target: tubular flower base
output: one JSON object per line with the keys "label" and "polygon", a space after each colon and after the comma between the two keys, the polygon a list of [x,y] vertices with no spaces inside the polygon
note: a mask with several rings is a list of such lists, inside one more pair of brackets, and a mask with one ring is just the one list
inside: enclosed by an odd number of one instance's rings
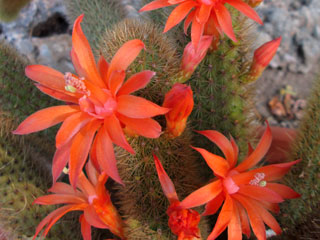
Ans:
{"label": "tubular flower base", "polygon": [[214,228],[207,240],[216,239],[228,226],[228,240],[242,239],[242,233],[250,237],[250,229],[249,222],[258,240],[262,240],[266,239],[266,231],[264,223],[266,224],[277,234],[281,234],[281,229],[274,217],[268,211],[279,213],[279,208],[278,203],[282,202],[286,199],[298,198],[300,195],[287,186],[280,184],[274,182],[286,174],[293,165],[300,161],[289,162],[291,163],[275,164],[271,165],[249,170],[260,162],[267,152],[271,144],[272,138],[269,124],[256,149],[249,148],[249,153],[245,160],[236,166],[238,158],[238,147],[233,139],[230,141],[223,135],[216,131],[203,131],[199,132],[217,145],[221,150],[225,156],[225,158],[213,154],[201,148],[195,148],[204,158],[216,177],[214,181],[190,194],[188,197],[181,202],[180,206],[184,208],[190,208],[206,204],[204,215],[216,214],[221,205],[223,205]]}
{"label": "tubular flower base", "polygon": [[167,122],[167,130],[166,130],[171,137],[176,137],[180,136],[185,129],[187,120],[192,111],[194,104],[193,97],[193,93],[190,86],[184,85],[185,84],[176,83],[169,92],[165,95],[165,99],[163,104],[163,108],[164,107],[172,109],[165,115]]}
{"label": "tubular flower base", "polygon": [[192,42],[195,48],[197,48],[199,44],[202,35],[210,35],[218,38],[223,33],[236,42],[237,40],[232,27],[232,20],[230,14],[225,6],[226,3],[234,7],[245,15],[258,23],[262,24],[261,20],[255,11],[247,4],[241,0],[156,0],[142,7],[140,12],[153,10],[164,7],[179,4],[171,13],[167,21],[164,31],[166,32],[181,22],[186,17],[184,24],[184,31],[186,32],[192,22],[191,33]]}
{"label": "tubular flower base", "polygon": [[171,230],[174,234],[178,236],[178,240],[193,240],[200,239],[200,231],[198,225],[200,220],[200,216],[198,212],[190,209],[183,209],[179,206],[180,204],[175,188],[171,180],[165,171],[159,159],[154,154],[154,158],[158,176],[164,193],[168,199],[170,203],[167,212],[169,219],[168,223]]}
{"label": "tubular flower base", "polygon": [[116,144],[130,152],[135,153],[124,136],[123,128],[129,129],[136,134],[150,138],[158,138],[161,132],[161,126],[150,117],[167,113],[168,109],[159,106],[143,98],[131,95],[130,94],[146,86],[155,73],[151,71],[143,71],[132,76],[124,82],[127,68],[144,48],[144,44],[139,40],[132,40],[126,43],[121,47],[113,58],[109,65],[101,55],[97,66],[90,46],[81,28],[82,15],[76,19],[73,29],[71,57],[78,76],[71,73],[63,74],[46,66],[34,65],[26,67],[26,75],[35,82],[37,87],[46,94],[52,97],[73,104],[52,107],[41,110],[35,113],[22,122],[14,132],[16,134],[27,134],[45,129],[62,122],[63,123],[56,136],[56,151],[53,161],[52,173],[54,182],[56,181],[64,167],[69,163],[69,176],[71,184],[75,189],[77,181],[91,148],[90,156],[96,169],[104,172],[117,182],[123,183],[118,173],[112,142]]}
{"label": "tubular flower base", "polygon": [[42,220],[36,229],[36,232],[32,240],[34,240],[45,226],[46,227],[42,234],[43,238],[46,236],[51,228],[62,216],[71,211],[82,211],[85,213],[80,216],[81,232],[84,240],[91,240],[91,225],[97,228],[108,229],[114,234],[118,236],[122,239],[124,239],[122,225],[122,221],[111,201],[109,193],[106,190],[104,185],[109,177],[104,173],[100,175],[97,172],[90,161],[89,161],[86,167],[89,181],[82,171],[80,174],[76,189],[65,183],[59,182],[55,183],[49,191],[55,194],[43,196],[38,198],[33,203],[43,205],[66,204],[68,205],[58,208]]}

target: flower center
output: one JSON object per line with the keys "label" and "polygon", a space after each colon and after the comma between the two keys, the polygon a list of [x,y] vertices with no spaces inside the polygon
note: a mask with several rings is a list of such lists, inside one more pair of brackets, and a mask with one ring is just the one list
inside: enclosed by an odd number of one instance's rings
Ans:
{"label": "flower center", "polygon": [[72,93],[76,93],[77,92],[82,93],[89,96],[90,95],[90,91],[88,90],[87,89],[84,82],[84,78],[82,77],[78,77],[69,72],[66,72],[64,76],[66,87],[65,85],[65,90]]}
{"label": "flower center", "polygon": [[265,174],[263,173],[256,173],[254,177],[254,179],[250,180],[249,184],[252,185],[256,186],[265,187],[267,184],[268,183],[264,180],[263,179],[265,178]]}

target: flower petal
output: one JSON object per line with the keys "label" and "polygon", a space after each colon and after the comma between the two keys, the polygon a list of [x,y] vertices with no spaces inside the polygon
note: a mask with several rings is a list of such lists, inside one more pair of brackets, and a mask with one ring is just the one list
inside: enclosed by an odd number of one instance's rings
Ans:
{"label": "flower petal", "polygon": [[213,6],[211,3],[211,5],[201,4],[200,10],[198,12],[196,16],[196,20],[201,24],[205,24],[208,20],[211,12],[211,10]]}
{"label": "flower petal", "polygon": [[53,184],[55,184],[60,175],[64,168],[66,166],[70,159],[70,150],[72,142],[71,140],[70,142],[69,142],[60,148],[56,150],[55,154],[53,158],[52,165],[52,170]]}
{"label": "flower petal", "polygon": [[53,98],[62,101],[76,103],[77,105],[78,101],[78,98],[73,96],[70,96],[70,94],[67,94],[61,91],[55,90],[44,86],[40,84],[35,84],[36,87],[42,92],[47,95],[48,95]]}
{"label": "flower petal", "polygon": [[56,106],[43,109],[31,115],[23,121],[13,133],[14,134],[22,135],[40,131],[55,125],[63,121],[68,117],[73,114],[80,111],[79,107],[77,106],[67,105],[63,105],[61,106]]}
{"label": "flower petal", "polygon": [[72,39],[72,46],[77,57],[79,64],[83,70],[83,71],[85,75],[84,77],[88,80],[102,88],[106,86],[102,80],[100,75],[97,69],[96,63],[90,46],[88,41],[83,32],[80,23],[81,23],[84,16],[83,13],[82,15],[78,17],[75,21],[73,28]]}
{"label": "flower petal", "polygon": [[202,205],[210,201],[220,194],[222,190],[222,184],[220,179],[216,181],[208,184],[195,191],[189,195],[181,202],[180,206],[187,209]]}
{"label": "flower petal", "polygon": [[93,120],[93,121],[89,123],[78,132],[73,139],[70,151],[69,172],[69,177],[71,185],[76,189],[78,178],[87,159],[88,154],[94,137],[94,135],[97,130],[101,125],[101,121]]}
{"label": "flower petal", "polygon": [[212,215],[216,213],[218,211],[222,204],[225,198],[224,197],[222,193],[220,193],[217,197],[208,202],[205,207],[205,211],[202,214],[202,216]]}
{"label": "flower petal", "polygon": [[281,184],[275,183],[267,183],[267,185],[266,187],[270,189],[280,195],[282,198],[289,199],[299,198],[301,195],[296,192],[289,187]]}
{"label": "flower petal", "polygon": [[241,0],[226,0],[226,2],[248,17],[253,20],[257,22],[262,25],[263,23],[262,21],[254,9],[252,8],[246,3]]}
{"label": "flower petal", "polygon": [[191,33],[191,37],[192,43],[196,51],[198,48],[198,47],[202,34],[203,36],[204,28],[204,24],[200,24],[196,19],[196,16],[198,11],[196,11],[192,22]]}
{"label": "flower petal", "polygon": [[45,205],[64,204],[75,204],[86,203],[86,199],[72,195],[68,194],[50,194],[52,195],[41,196],[34,200],[33,204]]}
{"label": "flower petal", "polygon": [[228,238],[234,240],[242,240],[242,230],[239,213],[238,209],[234,201],[233,202],[233,207],[232,216],[228,225]]}
{"label": "flower petal", "polygon": [[226,194],[226,199],[224,204],[218,217],[217,221],[213,230],[208,237],[208,240],[212,240],[217,238],[225,229],[227,227],[231,220],[234,206],[233,201],[229,194]]}
{"label": "flower petal", "polygon": [[164,33],[168,31],[175,26],[181,22],[187,15],[194,6],[196,6],[196,2],[192,1],[187,1],[183,3],[182,3],[175,8],[171,13],[169,16],[165,26]]}
{"label": "flower petal", "polygon": [[218,4],[212,9],[214,9],[219,25],[224,33],[231,39],[235,42],[237,42],[232,26],[232,20],[230,14],[227,9],[223,4]]}
{"label": "flower petal", "polygon": [[112,142],[121,147],[129,152],[133,154],[135,154],[135,152],[132,148],[127,141],[122,128],[119,121],[115,115],[114,114],[109,117],[105,118],[104,125],[112,141]]}
{"label": "flower petal", "polygon": [[160,161],[156,155],[154,153],[153,155],[154,159],[158,176],[163,191],[166,197],[169,199],[170,203],[172,203],[178,201],[179,201],[175,188],[173,183],[165,171]]}
{"label": "flower petal", "polygon": [[99,174],[98,173],[93,164],[91,160],[90,159],[86,165],[85,170],[86,168],[86,173],[88,176],[90,182],[95,186],[97,185],[98,181]]}
{"label": "flower petal", "polygon": [[80,112],[79,112],[74,114],[73,114],[66,119],[65,119],[58,132],[56,136],[56,147],[59,148],[64,145],[78,133],[81,129],[83,127],[91,120],[94,118],[86,113]]}
{"label": "flower petal", "polygon": [[224,135],[217,131],[213,130],[207,130],[205,131],[196,131],[199,133],[203,135],[218,146],[226,157],[226,159],[230,165],[231,167],[237,160],[236,155],[234,151],[234,148],[232,144]]}
{"label": "flower petal", "polygon": [[108,79],[107,78],[108,74],[109,64],[101,54],[98,62],[98,66],[100,74],[102,78],[106,85],[108,83]]}
{"label": "flower petal", "polygon": [[125,116],[119,114],[118,117],[119,120],[127,126],[125,127],[127,127],[132,130],[139,135],[142,136],[149,138],[157,138],[160,136],[161,132],[161,128],[160,124],[156,121],[150,118],[140,119],[129,118]]}
{"label": "flower petal", "polygon": [[86,77],[86,73],[85,72],[81,66],[78,58],[75,52],[74,48],[73,47],[70,53],[72,62],[76,72],[78,75],[78,76],[82,77]]}
{"label": "flower petal", "polygon": [[273,203],[279,203],[284,201],[284,200],[280,195],[275,192],[271,190],[266,187],[255,186],[251,185],[242,185],[239,190],[238,193],[249,197],[254,199],[259,200],[265,201]]}
{"label": "flower petal", "polygon": [[122,95],[118,97],[118,99],[117,112],[121,113],[121,114],[131,118],[137,118],[141,119],[144,118],[148,118],[167,113],[170,109],[161,107],[143,98],[131,95]]}
{"label": "flower petal", "polygon": [[214,173],[214,174],[222,177],[226,177],[229,171],[230,167],[227,161],[223,158],[217,155],[211,153],[206,150],[205,149],[192,147],[194,149],[198,151],[203,157],[207,163]]}
{"label": "flower petal", "polygon": [[239,213],[241,225],[242,233],[246,235],[248,239],[250,239],[251,231],[247,214],[245,210],[241,204],[237,201],[234,201],[234,203],[235,203]]}
{"label": "flower petal", "polygon": [[155,76],[156,73],[152,71],[146,70],[135,74],[128,79],[119,90],[117,95],[119,96],[122,95],[128,95],[136,91],[145,87],[150,81],[153,76]]}
{"label": "flower petal", "polygon": [[117,96],[116,95],[118,91],[122,85],[124,81],[125,77],[126,76],[125,71],[121,70],[121,71],[116,70],[111,73],[109,83],[109,88],[113,96]]}
{"label": "flower petal", "polygon": [[97,135],[96,150],[97,160],[102,170],[115,181],[123,185],[123,183],[119,175],[118,168],[117,170],[117,165],[112,142],[104,125],[99,131]]}
{"label": "flower petal", "polygon": [[233,170],[235,170],[239,172],[242,172],[247,170],[251,168],[257,164],[266,154],[271,146],[272,138],[271,130],[267,122],[267,128],[258,144],[258,145],[254,151],[242,162]]}
{"label": "flower petal", "polygon": [[86,219],[86,221],[90,223],[93,226],[97,228],[106,229],[109,227],[104,223],[103,222],[99,217],[94,208],[92,205],[89,205],[84,211],[84,215]]}
{"label": "flower petal", "polygon": [[75,189],[71,187],[71,185],[61,182],[57,182],[53,184],[53,186],[49,189],[47,190],[50,192],[60,194],[67,194],[80,196],[84,196],[79,190],[75,190]]}
{"label": "flower petal", "polygon": [[84,215],[83,213],[80,217],[81,229],[82,236],[84,240],[89,240],[93,239],[91,237],[91,226],[86,220],[84,216]]}
{"label": "flower petal", "polygon": [[184,22],[184,31],[185,35],[188,35],[187,32],[190,25],[193,19],[194,19],[195,11],[193,11],[195,10],[191,11]]}
{"label": "flower petal", "polygon": [[172,4],[167,1],[169,0],[156,0],[152,2],[148,4],[147,4],[142,8],[138,11],[140,12],[149,11],[161,8],[168,6],[169,6]]}

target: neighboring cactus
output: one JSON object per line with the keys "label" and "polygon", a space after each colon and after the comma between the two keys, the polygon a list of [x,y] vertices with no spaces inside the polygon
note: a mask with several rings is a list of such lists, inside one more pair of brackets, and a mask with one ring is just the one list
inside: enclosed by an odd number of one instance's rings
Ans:
{"label": "neighboring cactus", "polygon": [[284,180],[286,184],[294,188],[297,192],[301,194],[301,198],[288,202],[282,206],[281,210],[282,214],[280,218],[281,224],[283,227],[284,235],[278,239],[318,239],[320,232],[319,221],[320,203],[319,205],[320,193],[320,131],[319,127],[320,111],[320,77],[318,77],[314,85],[305,113],[305,115],[298,130],[298,134],[295,141],[294,141],[288,161],[297,159],[301,159],[302,161],[294,167]]}
{"label": "neighboring cactus", "polygon": [[30,2],[30,0],[0,0],[0,20],[8,22],[13,20],[17,17],[20,10]]}

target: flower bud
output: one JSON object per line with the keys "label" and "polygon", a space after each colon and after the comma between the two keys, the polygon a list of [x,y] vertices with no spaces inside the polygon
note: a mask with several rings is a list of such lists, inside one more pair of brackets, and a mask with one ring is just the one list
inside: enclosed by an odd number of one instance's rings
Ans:
{"label": "flower bud", "polygon": [[172,109],[165,115],[167,122],[167,131],[171,137],[177,137],[181,135],[185,128],[188,116],[191,114],[194,104],[193,97],[193,93],[190,86],[184,84],[176,83],[172,88],[166,95],[164,100],[163,107]]}

